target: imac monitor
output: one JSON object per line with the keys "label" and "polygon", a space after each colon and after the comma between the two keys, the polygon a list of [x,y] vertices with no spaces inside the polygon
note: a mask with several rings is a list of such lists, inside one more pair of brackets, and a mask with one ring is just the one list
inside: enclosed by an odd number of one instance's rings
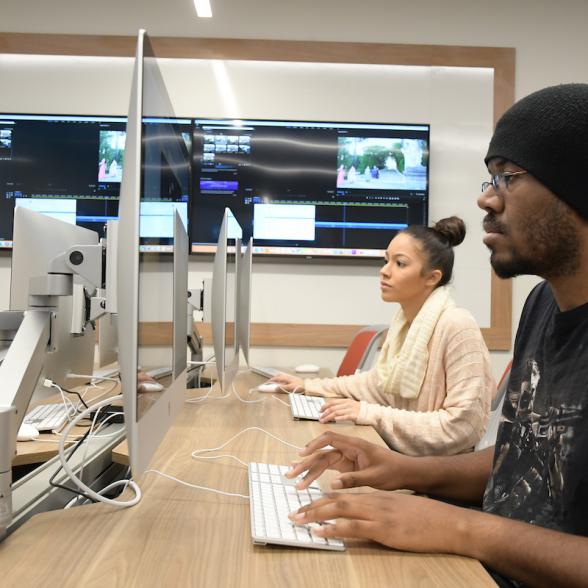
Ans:
{"label": "imac monitor", "polygon": [[[29,306],[29,284],[32,277],[47,275],[52,260],[75,245],[98,245],[98,235],[93,231],[55,219],[23,207],[17,207],[14,212],[14,246],[12,254],[12,265],[10,295],[10,310],[27,310]],[[88,323],[83,333],[74,335],[71,331],[74,305],[85,301],[69,296],[58,296],[56,300],[56,311],[52,326],[52,347],[47,354],[44,364],[44,375],[62,387],[70,387],[83,383],[86,379],[68,377],[69,374],[92,374],[95,343],[95,330]],[[74,276],[74,285],[80,281]]]}
{"label": "imac monitor", "polygon": [[252,263],[253,241],[252,237],[246,247],[241,247],[241,250],[236,252],[237,258],[237,311],[236,321],[237,343],[238,347],[242,352],[246,363],[249,367],[250,331],[251,299],[252,279]]}
{"label": "imac monitor", "polygon": [[[184,402],[186,387],[186,341],[185,324],[187,297],[187,248],[180,244],[188,240],[182,236],[183,223],[178,223],[175,214],[172,225],[177,231],[172,235],[175,256],[174,267],[177,275],[175,282],[169,269],[161,261],[149,262],[139,256],[139,235],[143,219],[140,215],[142,204],[169,197],[162,189],[164,175],[168,186],[181,185],[180,175],[190,164],[184,158],[188,151],[171,147],[171,143],[178,147],[178,137],[173,125],[167,123],[174,114],[154,55],[145,31],[141,30],[138,36],[137,51],[132,81],[124,165],[120,197],[120,216],[118,236],[117,298],[119,335],[119,359],[130,460],[133,476],[138,477],[145,471],[151,458]],[[149,319],[154,309],[159,313],[158,322],[173,322],[172,338],[164,337],[154,359],[153,350],[143,344],[142,323]],[[163,388],[160,392],[138,392],[138,369],[147,370],[151,365],[173,367],[171,375],[161,380]],[[144,132],[149,123],[143,124],[146,118],[157,121],[158,131]],[[165,161],[165,170],[159,166]]]}
{"label": "imac monitor", "polygon": [[221,225],[213,264],[211,314],[213,344],[217,373],[221,389],[224,393],[228,390],[238,369],[239,358],[235,324],[237,307],[237,266],[238,252],[241,246],[240,239],[235,239],[235,247],[229,247],[229,237],[230,211],[226,208]]}
{"label": "imac monitor", "polygon": [[191,228],[192,253],[213,252],[225,206],[229,207],[243,230],[244,239],[255,238],[254,254],[350,257],[381,257],[394,233],[412,224],[426,225],[428,221],[429,175],[429,124],[384,124],[349,122],[196,119],[194,123]]}
{"label": "imac monitor", "polygon": [[108,366],[117,362],[118,356],[118,331],[116,323],[116,315],[112,314],[107,314],[98,320],[98,352],[97,363],[98,367]]}

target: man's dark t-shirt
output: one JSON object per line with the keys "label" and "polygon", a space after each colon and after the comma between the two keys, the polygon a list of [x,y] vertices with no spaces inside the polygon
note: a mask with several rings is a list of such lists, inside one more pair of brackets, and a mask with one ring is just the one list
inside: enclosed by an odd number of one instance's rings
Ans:
{"label": "man's dark t-shirt", "polygon": [[513,362],[495,449],[493,470],[484,496],[483,511],[572,534],[588,536],[588,303],[566,312],[559,311],[549,284],[544,281],[532,291],[525,304],[516,337]]}

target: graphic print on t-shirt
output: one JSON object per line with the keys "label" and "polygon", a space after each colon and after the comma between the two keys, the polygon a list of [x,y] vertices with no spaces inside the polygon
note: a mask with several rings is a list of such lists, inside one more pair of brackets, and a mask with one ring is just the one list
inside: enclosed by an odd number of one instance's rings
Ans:
{"label": "graphic print on t-shirt", "polygon": [[513,518],[557,529],[561,521],[566,518],[564,493],[566,473],[574,446],[575,424],[580,424],[582,415],[582,405],[564,404],[554,406],[549,402],[550,394],[537,392],[542,382],[541,368],[533,358],[526,361],[518,390],[510,390],[505,402],[502,427],[492,479],[487,489],[485,499],[485,510]]}

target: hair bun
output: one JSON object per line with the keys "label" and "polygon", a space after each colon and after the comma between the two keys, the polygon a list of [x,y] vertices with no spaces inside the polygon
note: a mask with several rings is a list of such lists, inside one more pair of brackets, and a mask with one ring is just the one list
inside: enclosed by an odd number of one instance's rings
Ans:
{"label": "hair bun", "polygon": [[448,242],[450,246],[456,246],[462,243],[466,234],[466,227],[464,221],[460,218],[456,216],[453,216],[439,220],[432,228],[438,233]]}

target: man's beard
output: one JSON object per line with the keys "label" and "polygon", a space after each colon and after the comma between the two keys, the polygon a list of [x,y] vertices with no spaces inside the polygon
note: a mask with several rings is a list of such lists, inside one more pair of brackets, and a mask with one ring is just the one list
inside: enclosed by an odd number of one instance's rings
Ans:
{"label": "man's beard", "polygon": [[[571,275],[576,272],[580,264],[580,252],[581,246],[573,211],[564,203],[555,198],[553,204],[548,210],[538,211],[529,215],[518,231],[519,240],[526,243],[526,251],[520,252],[511,249],[507,258],[501,258],[491,249],[490,263],[499,278],[509,278],[521,275],[537,275],[546,279]],[[484,229],[508,235],[510,231],[498,221],[493,213],[489,213],[484,220]]]}

